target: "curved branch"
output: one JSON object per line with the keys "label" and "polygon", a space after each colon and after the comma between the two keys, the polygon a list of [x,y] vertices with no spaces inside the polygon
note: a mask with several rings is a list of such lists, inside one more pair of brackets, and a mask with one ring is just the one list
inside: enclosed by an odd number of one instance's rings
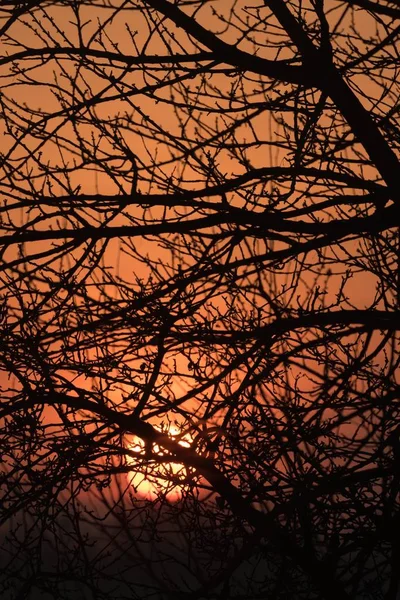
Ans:
{"label": "curved branch", "polygon": [[293,66],[289,66],[286,61],[273,61],[256,56],[240,50],[235,46],[222,41],[213,33],[203,27],[192,18],[179,9],[177,4],[172,4],[165,0],[146,0],[146,3],[172,21],[200,43],[208,48],[214,53],[214,58],[238,68],[269,77],[281,81],[299,84],[309,86],[315,81],[312,72],[302,67]]}
{"label": "curved branch", "polygon": [[[31,401],[33,405],[45,403],[49,405],[62,404],[75,410],[83,410],[98,414],[111,424],[117,425],[124,431],[132,434],[142,439],[145,443],[158,445],[171,453],[173,460],[195,469],[198,474],[209,482],[215,492],[221,495],[229,505],[235,515],[244,519],[266,539],[293,559],[305,571],[327,600],[335,600],[339,597],[345,600],[349,598],[341,584],[334,580],[322,561],[318,560],[314,555],[303,551],[275,520],[271,514],[261,512],[252,506],[250,502],[244,498],[240,492],[222,472],[218,470],[210,459],[197,455],[193,449],[184,447],[165,434],[160,432],[134,414],[125,414],[96,403],[82,397],[78,398],[59,393],[49,394],[44,393],[42,397],[34,395]],[[27,407],[27,402],[15,404],[12,408],[12,412],[16,412],[20,408]],[[0,419],[4,416],[5,410],[0,415]]]}

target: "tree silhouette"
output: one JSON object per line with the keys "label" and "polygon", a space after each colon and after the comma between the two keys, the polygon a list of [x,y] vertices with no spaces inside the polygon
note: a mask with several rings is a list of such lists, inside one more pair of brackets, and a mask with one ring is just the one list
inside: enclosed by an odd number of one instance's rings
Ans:
{"label": "tree silhouette", "polygon": [[1,407],[1,598],[57,599],[184,598],[296,599],[399,598],[399,530],[400,390],[398,377],[400,312],[399,221],[399,61],[400,3],[396,0],[267,0],[263,2],[196,0],[43,0],[20,2],[0,1],[1,77]]}

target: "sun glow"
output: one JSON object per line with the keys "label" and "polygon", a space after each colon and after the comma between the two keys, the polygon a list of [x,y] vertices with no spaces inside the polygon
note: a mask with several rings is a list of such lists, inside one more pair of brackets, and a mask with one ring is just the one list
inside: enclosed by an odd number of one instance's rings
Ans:
{"label": "sun glow", "polygon": [[[155,500],[162,497],[174,501],[179,500],[189,484],[189,473],[187,467],[180,463],[172,462],[167,452],[163,451],[158,445],[153,445],[150,455],[147,455],[144,442],[139,438],[135,436],[128,443],[129,454],[126,455],[127,464],[133,466],[128,475],[129,480],[136,494],[143,498]],[[167,430],[163,429],[163,433],[167,433],[172,439],[176,439],[179,444],[184,447],[190,447],[192,440],[190,435],[182,435],[177,426],[170,425]]]}

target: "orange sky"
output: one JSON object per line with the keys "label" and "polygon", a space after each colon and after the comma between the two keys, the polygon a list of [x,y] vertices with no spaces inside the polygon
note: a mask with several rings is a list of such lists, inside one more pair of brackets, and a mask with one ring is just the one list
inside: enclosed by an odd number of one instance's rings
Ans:
{"label": "orange sky", "polygon": [[[98,165],[84,164],[71,175],[70,188],[80,187],[79,193],[107,195],[129,193],[132,182],[132,167],[129,161],[129,151],[124,157],[124,147],[135,155],[140,167],[138,189],[143,193],[165,191],[165,181],[169,176],[182,179],[185,189],[203,188],[206,176],[196,174],[196,160],[181,160],[185,147],[183,138],[196,135],[197,122],[191,119],[191,107],[182,109],[181,122],[168,102],[169,85],[153,97],[147,89],[144,95],[137,88],[157,82],[158,71],[125,72],[119,83],[109,77],[118,79],[122,74],[120,64],[102,66],[99,58],[96,71],[86,64],[61,58],[50,60],[20,74],[12,74],[12,69],[27,68],[24,59],[1,67],[4,74],[9,68],[9,80],[2,79],[8,101],[18,102],[20,115],[24,115],[23,102],[30,111],[28,121],[40,121],[40,114],[59,110],[63,106],[56,94],[63,88],[69,104],[85,103],[87,98],[101,92],[108,100],[95,107],[79,111],[89,119],[77,125],[56,116],[45,123],[46,139],[39,126],[24,138],[25,149],[34,153],[15,175],[12,185],[5,176],[0,183],[0,191],[10,198],[13,183],[21,186],[12,201],[27,197],[34,202],[30,185],[38,190],[46,178],[43,173],[38,176],[38,163],[54,165],[76,160],[80,142],[93,152],[98,143]],[[27,16],[12,25],[9,34],[18,42],[13,46],[3,46],[3,52],[18,52],[18,45],[40,48],[47,44],[54,46],[54,39],[61,39],[61,46],[81,45],[99,49],[99,44],[90,40],[97,26],[93,8],[84,6],[80,12],[81,23],[86,23],[81,41],[77,33],[72,7],[51,7],[44,13],[37,11],[36,18]],[[154,237],[150,240],[137,239],[134,243],[137,255],[133,257],[133,246],[129,239],[112,240],[103,257],[104,270],[120,277],[129,285],[136,286],[135,277],[146,279],[151,271],[142,259],[148,255],[165,263],[164,278],[168,279],[168,269],[172,264],[172,255],[158,245]],[[108,49],[131,55],[144,48],[147,54],[168,54],[168,50],[157,35],[148,36],[148,26],[138,12],[130,13],[121,12],[106,26],[103,40]],[[236,143],[241,144],[251,141],[255,145],[246,155],[256,169],[267,165],[285,165],[285,149],[281,147],[281,127],[264,112],[254,117],[251,128],[247,123],[236,130]],[[203,128],[227,129],[246,112],[240,105],[234,118],[223,111],[229,102],[221,95],[238,81],[232,74],[218,73],[212,79],[216,97],[207,101],[210,108],[223,107],[219,115],[202,113]],[[335,276],[335,265],[329,265],[332,275],[307,272],[297,284],[292,300],[294,306],[311,295],[316,285],[326,285],[325,303],[334,297],[340,286],[341,276]],[[375,293],[376,277],[364,269],[356,271],[355,267],[346,287],[346,293],[353,307],[366,308],[372,303]],[[171,352],[165,359],[166,369],[172,369],[175,362],[186,373],[171,385],[171,395],[184,396],[191,385],[187,354]],[[164,208],[142,209],[132,204],[109,221],[110,226],[128,225],[131,219],[161,220]],[[56,204],[47,207],[40,228],[57,228],[78,223],[78,219]],[[229,177],[240,174],[244,168],[228,149],[223,148],[216,155],[219,175]],[[246,92],[255,103],[276,92],[257,76],[248,83]],[[13,226],[32,222],[40,214],[39,208],[19,207],[10,211]],[[53,194],[55,199],[68,195],[65,178],[58,174],[42,190],[48,195]],[[367,97],[378,97],[378,86],[362,76],[354,75],[353,83],[362,86],[365,107],[371,108]],[[82,247],[55,264],[51,276],[56,282],[60,271],[84,255]],[[268,285],[275,294],[292,280],[290,269],[269,279]],[[215,30],[219,27],[209,5],[199,12],[198,22]],[[367,37],[372,29],[371,20],[366,11],[359,11],[355,25]],[[272,57],[274,49],[260,46],[268,32],[258,31],[253,34],[258,45],[258,56]],[[104,216],[94,206],[80,213],[90,224],[100,223]],[[41,253],[50,248],[54,241],[26,244],[27,252]],[[201,95],[203,84],[199,76],[186,83],[194,95],[197,84]],[[220,37],[232,43],[238,35],[232,25]],[[115,387],[113,402],[120,402],[127,386],[121,384]],[[5,261],[17,260],[18,249],[14,244],[5,254]],[[227,199],[233,206],[243,206],[244,198],[231,193]],[[98,300],[101,296],[101,285],[94,286],[92,279],[89,295]],[[2,152],[6,152],[13,142],[3,129]],[[199,398],[194,419],[197,427],[204,415]],[[358,241],[345,243],[345,251],[352,255],[357,251]],[[226,301],[217,296],[209,304],[226,310]],[[110,282],[104,289],[119,300],[117,286]],[[239,44],[242,50],[254,52],[253,43],[245,39]],[[182,143],[171,149],[171,141],[177,133],[182,135]],[[105,23],[110,11],[103,9],[98,11],[99,18]],[[153,168],[153,158],[167,163],[161,169]],[[176,49],[186,36],[176,30]],[[136,378],[143,383],[146,377],[137,366]],[[8,303],[18,313],[18,302],[10,297]],[[21,151],[17,149],[13,153],[17,167]],[[111,125],[117,113],[120,117],[119,127]],[[206,153],[199,150],[198,154],[204,165]],[[138,32],[132,41],[128,27]],[[120,175],[116,180],[111,169],[119,169]],[[185,52],[194,51],[186,39]],[[249,248],[241,248],[237,255],[249,253]],[[127,95],[116,99],[115,89]],[[377,174],[371,170],[367,174],[372,180]],[[33,28],[40,31],[44,39],[39,39]],[[338,16],[334,10],[331,14],[332,23]],[[94,350],[89,350],[86,357],[93,358]],[[82,268],[77,277],[84,278],[85,274]],[[338,258],[347,259],[342,249]],[[3,291],[9,283],[3,277]],[[328,125],[330,116],[328,110],[325,118]],[[171,209],[170,215],[183,210]],[[292,55],[287,45],[286,56]],[[31,177],[25,176],[32,167]]]}

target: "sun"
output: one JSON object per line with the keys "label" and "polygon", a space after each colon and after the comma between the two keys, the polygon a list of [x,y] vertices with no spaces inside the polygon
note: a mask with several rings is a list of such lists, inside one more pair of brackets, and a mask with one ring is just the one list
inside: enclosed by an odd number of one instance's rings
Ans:
{"label": "sun", "polygon": [[[152,455],[160,459],[160,463],[145,457],[145,448],[144,443],[140,438],[133,436],[128,443],[129,454],[126,455],[127,464],[132,465],[132,469],[128,475],[128,479],[135,493],[143,499],[154,500],[162,498],[171,501],[178,501],[188,487],[188,469],[182,463],[171,462],[168,457],[157,444],[152,447]],[[189,434],[183,436],[179,428],[174,425],[170,424],[167,429],[163,428],[163,433],[167,433],[172,439],[176,439],[179,435],[178,443],[184,447],[190,447],[192,440]],[[155,428],[161,431],[160,427]]]}

